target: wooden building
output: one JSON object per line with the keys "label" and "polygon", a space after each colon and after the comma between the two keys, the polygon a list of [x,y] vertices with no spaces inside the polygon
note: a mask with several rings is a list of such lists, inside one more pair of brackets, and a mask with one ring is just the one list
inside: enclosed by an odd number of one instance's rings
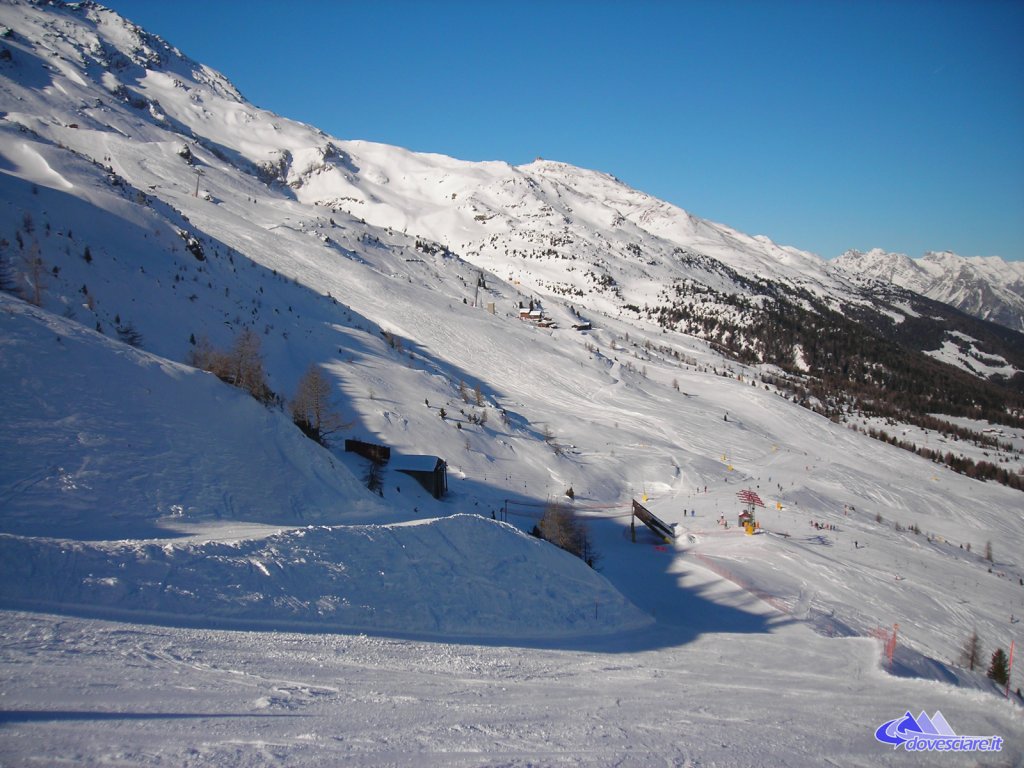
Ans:
{"label": "wooden building", "polygon": [[346,439],[345,444],[345,452],[353,452],[374,463],[382,465],[387,464],[390,459],[391,451],[389,447],[385,446],[352,439]]}
{"label": "wooden building", "polygon": [[411,476],[436,498],[441,498],[447,491],[447,466],[445,461],[438,457],[430,455],[411,455],[396,457],[392,466],[395,470]]}

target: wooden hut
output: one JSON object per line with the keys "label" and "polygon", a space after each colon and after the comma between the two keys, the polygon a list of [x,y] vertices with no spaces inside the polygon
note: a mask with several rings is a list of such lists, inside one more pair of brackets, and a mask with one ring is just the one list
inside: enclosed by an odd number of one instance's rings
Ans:
{"label": "wooden hut", "polygon": [[391,451],[389,447],[385,446],[352,439],[346,439],[345,444],[345,448],[346,452],[353,452],[377,464],[387,464],[390,459]]}
{"label": "wooden hut", "polygon": [[437,456],[429,455],[412,455],[398,457],[394,459],[393,468],[414,478],[432,495],[438,499],[447,492],[447,466],[445,461]]}

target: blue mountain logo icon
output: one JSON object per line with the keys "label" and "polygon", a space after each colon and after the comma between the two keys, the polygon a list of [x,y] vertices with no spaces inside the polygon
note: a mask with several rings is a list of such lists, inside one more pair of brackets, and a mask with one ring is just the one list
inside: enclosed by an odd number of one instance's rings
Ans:
{"label": "blue mountain logo icon", "polygon": [[905,715],[882,724],[875,732],[875,736],[878,741],[892,745],[897,748],[912,738],[922,739],[935,739],[945,737],[955,737],[956,735],[939,710],[930,718],[924,711],[916,718],[908,711]]}
{"label": "blue mountain logo icon", "polygon": [[1000,736],[983,737],[967,736],[957,736],[940,711],[936,710],[935,714],[930,717],[923,711],[916,717],[908,711],[901,717],[885,722],[876,729],[875,737],[879,742],[892,745],[895,750],[902,746],[908,751],[952,751],[956,752],[971,751],[1001,751],[1003,740]]}

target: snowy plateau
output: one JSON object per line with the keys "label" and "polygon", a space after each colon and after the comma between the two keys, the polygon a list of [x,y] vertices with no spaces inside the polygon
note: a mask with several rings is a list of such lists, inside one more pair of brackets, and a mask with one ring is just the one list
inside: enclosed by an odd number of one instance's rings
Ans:
{"label": "snowy plateau", "polygon": [[[542,159],[523,166],[469,162],[332,136],[250,105],[226,78],[98,4],[0,1],[0,452],[0,765],[303,766],[841,766],[1024,765],[1024,680],[1013,670],[1008,693],[985,675],[993,652],[1024,639],[1024,494],[867,436],[870,427],[1020,473],[1024,429],[953,413],[956,426],[996,436],[991,446],[873,413],[823,414],[780,386],[827,357],[806,338],[776,359],[751,318],[766,309],[909,326],[941,310],[907,290],[879,298],[841,268],[805,252],[706,221],[601,174]],[[928,364],[987,393],[1021,373],[1020,340],[976,324],[938,329],[930,358],[908,349],[909,368]],[[878,740],[876,730],[907,713],[937,714],[958,735],[1001,739],[999,752],[922,753]],[[227,350],[245,331],[258,340],[269,404],[192,365],[204,346]],[[287,408],[310,365],[323,372],[339,422],[326,447],[302,434]],[[549,505],[571,509],[588,527],[595,566],[529,534]],[[447,492],[436,498],[401,469],[403,460],[426,454],[447,463]],[[957,371],[954,349],[965,337],[987,348],[983,370]],[[345,438],[389,447],[391,460],[374,474]],[[756,536],[737,526],[742,489],[761,497]],[[675,529],[667,540],[630,519],[634,499]],[[961,652],[976,631],[981,661],[971,670]]]}

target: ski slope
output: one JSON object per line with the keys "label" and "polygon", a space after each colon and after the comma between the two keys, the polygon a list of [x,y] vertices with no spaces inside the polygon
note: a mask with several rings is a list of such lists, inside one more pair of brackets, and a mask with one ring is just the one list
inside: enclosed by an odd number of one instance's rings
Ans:
{"label": "ski slope", "polygon": [[[514,530],[531,528],[539,508],[508,504],[510,527],[488,518],[488,510],[503,514],[507,489],[471,476],[453,479],[451,497],[438,503],[388,473],[383,500],[361,489],[345,462],[305,440],[291,448],[328,461],[319,475],[267,466],[272,477],[291,479],[311,498],[345,501],[318,511],[322,525],[295,520],[294,498],[271,486],[251,510],[237,505],[206,514],[199,498],[179,515],[133,507],[114,474],[87,471],[98,457],[154,477],[188,477],[183,490],[217,486],[234,495],[252,484],[265,440],[240,443],[234,434],[256,416],[284,421],[213,378],[155,357],[4,296],[4,384],[32,372],[3,418],[4,435],[30,435],[48,402],[64,411],[53,423],[80,428],[17,441],[5,457],[82,454],[28,488],[6,486],[3,548],[4,665],[12,681],[3,698],[4,756],[15,761],[79,752],[85,760],[243,765],[559,763],[602,765],[610,760],[748,765],[759,760],[810,766],[834,755],[865,764],[915,762],[873,740],[874,727],[908,709],[941,710],[960,733],[998,733],[1016,746],[1024,735],[1019,706],[999,698],[983,678],[951,664],[970,626],[984,638],[1014,636],[1004,608],[1020,598],[1012,564],[997,555],[998,573],[989,574],[980,555],[873,522],[872,509],[897,510],[942,530],[970,534],[956,514],[932,515],[894,495],[890,482],[865,483],[844,514],[828,490],[843,466],[861,481],[882,469],[863,458],[839,458],[865,438],[804,411],[803,435],[742,402],[749,385],[707,373],[706,387],[737,386],[727,425],[747,437],[745,446],[692,463],[701,485],[646,482],[649,507],[678,526],[679,538],[670,546],[640,527],[633,543],[623,505],[597,504],[577,482],[579,512],[589,518],[600,570]],[[179,426],[193,410],[208,420],[187,451],[144,454],[129,436],[155,432],[167,411],[152,404],[167,381],[182,391]],[[765,533],[752,537],[716,522],[737,512],[736,489],[760,483],[744,466],[770,473],[784,507],[761,513]],[[614,384],[576,427],[589,441],[606,429],[640,429],[652,413],[625,424]],[[807,444],[813,421],[837,444],[828,464],[767,435]],[[891,670],[872,631],[900,621],[899,641]],[[917,458],[893,449],[871,459],[911,473],[923,469]],[[60,505],[69,510],[47,535],[20,529]],[[416,509],[477,512],[420,522]],[[97,400],[118,404],[121,419],[96,419]],[[716,414],[684,436],[698,449]],[[517,474],[540,484],[545,467],[524,464]],[[625,466],[652,451],[638,443],[620,459]],[[836,524],[838,531],[810,530],[808,518]],[[68,359],[79,361],[77,379],[60,375]],[[653,476],[668,460],[663,456],[641,464]],[[128,535],[121,511],[147,529]],[[41,727],[50,734],[44,747],[33,734]],[[780,711],[777,690],[793,692]],[[967,481],[948,476],[945,491]]]}
{"label": "ski slope", "polygon": [[[958,734],[1004,735],[1004,752],[980,758],[993,764],[1019,763],[1023,730],[1013,706],[988,695],[921,680],[891,677],[878,668],[877,644],[872,640],[823,638],[797,623],[760,631],[766,617],[744,611],[745,619],[726,630],[693,637],[669,626],[637,643],[628,637],[613,645],[526,648],[493,643],[431,642],[363,634],[260,633],[154,626],[10,612],[0,614],[6,680],[0,756],[15,763],[30,755],[43,762],[70,759],[89,764],[264,766],[351,765],[362,766],[601,765],[935,765],[936,757],[898,751],[874,741],[874,729],[907,711],[941,711]],[[976,765],[980,757],[947,754],[942,764]],[[718,613],[730,595],[713,590]]]}

